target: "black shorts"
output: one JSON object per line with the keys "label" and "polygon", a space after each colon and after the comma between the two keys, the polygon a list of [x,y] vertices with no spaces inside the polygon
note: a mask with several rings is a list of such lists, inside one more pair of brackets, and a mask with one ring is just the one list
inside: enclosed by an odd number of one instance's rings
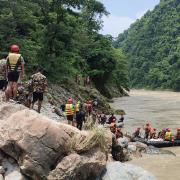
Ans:
{"label": "black shorts", "polygon": [[8,81],[11,82],[17,82],[19,78],[19,72],[15,71],[10,71],[8,74]]}
{"label": "black shorts", "polygon": [[73,121],[73,115],[67,115],[67,120],[69,121]]}
{"label": "black shorts", "polygon": [[7,86],[7,81],[5,80],[0,80],[0,90],[1,90]]}
{"label": "black shorts", "polygon": [[43,93],[39,92],[33,92],[33,103],[35,103],[37,101],[43,101]]}

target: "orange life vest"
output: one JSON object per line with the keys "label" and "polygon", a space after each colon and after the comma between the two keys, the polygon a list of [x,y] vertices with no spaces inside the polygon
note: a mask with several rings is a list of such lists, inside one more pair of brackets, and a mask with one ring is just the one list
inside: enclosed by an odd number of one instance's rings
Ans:
{"label": "orange life vest", "polygon": [[73,104],[66,104],[66,109],[65,110],[67,117],[69,115],[73,115],[74,113],[74,108]]}

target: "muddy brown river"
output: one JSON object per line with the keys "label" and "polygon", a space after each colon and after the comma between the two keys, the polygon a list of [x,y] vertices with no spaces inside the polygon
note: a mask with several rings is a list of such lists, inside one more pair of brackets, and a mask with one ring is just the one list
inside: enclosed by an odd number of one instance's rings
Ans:
{"label": "muddy brown river", "polygon": [[[157,128],[159,130],[163,128],[171,128],[175,133],[176,128],[180,127],[180,93],[164,91],[157,91],[135,90],[131,90],[130,97],[126,97],[114,99],[114,103],[110,105],[116,109],[121,109],[125,110],[126,114],[125,119],[125,131],[131,132],[137,127],[141,127],[147,122],[151,123],[153,127]],[[141,167],[150,172],[156,176],[157,180],[180,180],[180,147],[171,147],[166,149],[171,151],[176,154],[176,156],[168,155],[143,155],[143,157],[129,162],[128,163],[137,165]]]}

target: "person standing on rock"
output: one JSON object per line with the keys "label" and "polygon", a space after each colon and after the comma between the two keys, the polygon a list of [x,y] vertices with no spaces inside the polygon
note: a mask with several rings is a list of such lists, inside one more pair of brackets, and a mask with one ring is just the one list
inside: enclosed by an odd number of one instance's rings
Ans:
{"label": "person standing on rock", "polygon": [[4,59],[0,59],[0,90],[3,90],[4,91],[6,87],[7,83],[6,78],[6,56],[7,58],[6,54],[3,58]]}
{"label": "person standing on rock", "polygon": [[76,114],[76,118],[77,128],[80,130],[82,130],[83,122],[85,122],[85,113],[82,108],[82,105],[79,109],[79,110]]}
{"label": "person standing on rock", "polygon": [[43,70],[42,68],[38,68],[37,73],[33,74],[31,77],[31,84],[33,91],[33,98],[31,107],[32,109],[34,108],[34,104],[38,101],[38,110],[36,110],[40,113],[42,105],[44,94],[45,90],[46,92],[47,86],[47,81],[46,76],[43,75]]}
{"label": "person standing on rock", "polygon": [[69,98],[65,108],[66,115],[68,123],[68,124],[73,126],[74,112],[74,107],[72,98]]}
{"label": "person standing on rock", "polygon": [[19,46],[15,45],[12,45],[11,47],[11,51],[8,56],[7,59],[6,66],[6,70],[8,81],[8,86],[6,90],[6,98],[7,102],[10,98],[14,98],[12,99],[16,100],[17,92],[17,82],[19,78],[19,71],[21,68],[21,79],[25,78],[24,77],[24,60],[21,54],[20,55],[20,50]]}

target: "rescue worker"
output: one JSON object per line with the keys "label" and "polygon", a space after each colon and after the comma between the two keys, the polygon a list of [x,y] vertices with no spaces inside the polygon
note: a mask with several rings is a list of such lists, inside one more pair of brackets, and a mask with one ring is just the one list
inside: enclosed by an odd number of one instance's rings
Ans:
{"label": "rescue worker", "polygon": [[72,98],[69,98],[65,108],[66,115],[67,121],[68,119],[68,124],[71,124],[73,126],[74,111],[74,107]]}
{"label": "rescue worker", "polygon": [[110,130],[114,135],[116,132],[116,123],[111,123],[110,126]]}
{"label": "rescue worker", "polygon": [[138,127],[133,134],[134,139],[136,137],[140,138],[141,136],[140,132],[141,128]]}
{"label": "rescue worker", "polygon": [[177,131],[175,138],[176,140],[180,140],[180,128],[178,128]]}
{"label": "rescue worker", "polygon": [[165,136],[164,140],[167,141],[172,141],[173,138],[171,130],[168,128],[166,134],[165,132]]}
{"label": "rescue worker", "polygon": [[117,128],[116,131],[115,136],[116,134],[116,139],[121,138],[123,138],[123,131],[122,133],[121,128]]}
{"label": "rescue worker", "polygon": [[115,120],[116,122],[116,118],[113,113],[112,113],[110,117],[109,118],[107,123],[110,124]]}
{"label": "rescue worker", "polygon": [[33,91],[33,98],[31,107],[32,109],[34,108],[34,104],[38,101],[38,108],[37,112],[39,112],[40,114],[42,103],[44,98],[44,94],[47,88],[47,81],[46,76],[43,75],[43,70],[42,68],[38,68],[37,73],[33,74],[31,77],[31,84]]}
{"label": "rescue worker", "polygon": [[3,59],[0,59],[0,90],[3,90],[4,91],[6,87],[7,83],[6,78],[6,55],[4,55]]}
{"label": "rescue worker", "polygon": [[158,134],[158,138],[164,139],[165,137],[166,129],[162,129]]}
{"label": "rescue worker", "polygon": [[78,113],[80,109],[81,103],[80,101],[77,101],[75,108],[76,115]]}
{"label": "rescue worker", "polygon": [[85,122],[85,113],[82,108],[82,105],[81,107],[80,105],[79,110],[76,115],[76,120],[77,128],[80,130],[82,130],[83,122]]}
{"label": "rescue worker", "polygon": [[92,113],[92,101],[88,101],[86,105],[86,107],[88,115],[89,117]]}
{"label": "rescue worker", "polygon": [[149,123],[148,122],[144,128],[145,132],[145,137],[143,138],[148,139],[149,138],[150,132],[151,127]]}
{"label": "rescue worker", "polygon": [[21,79],[23,79],[24,75],[24,60],[20,52],[19,46],[15,45],[12,45],[11,47],[11,51],[8,56],[7,59],[6,65],[6,69],[8,81],[8,86],[6,90],[6,99],[8,102],[9,98],[13,98],[15,101],[17,94],[17,82],[19,78],[19,74],[18,69],[21,69]]}
{"label": "rescue worker", "polygon": [[150,139],[156,139],[156,129],[155,128],[151,128],[150,131]]}

